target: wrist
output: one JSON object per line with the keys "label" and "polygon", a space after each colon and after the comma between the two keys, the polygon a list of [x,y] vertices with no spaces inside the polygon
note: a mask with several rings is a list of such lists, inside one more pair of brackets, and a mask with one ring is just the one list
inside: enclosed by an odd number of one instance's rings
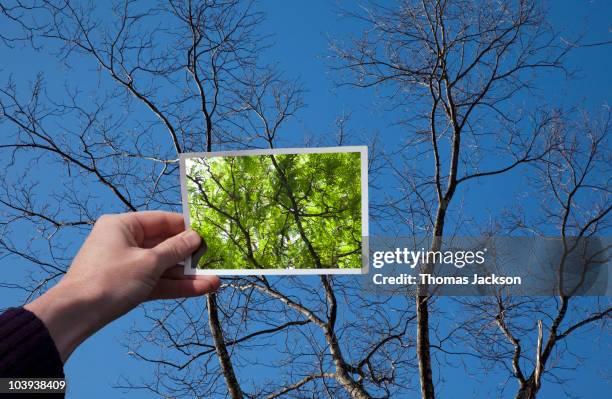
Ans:
{"label": "wrist", "polygon": [[100,317],[99,307],[101,295],[81,288],[78,283],[63,280],[32,302],[23,307],[35,314],[45,325],[53,339],[62,361],[65,362],[78,345],[104,325],[104,321]]}

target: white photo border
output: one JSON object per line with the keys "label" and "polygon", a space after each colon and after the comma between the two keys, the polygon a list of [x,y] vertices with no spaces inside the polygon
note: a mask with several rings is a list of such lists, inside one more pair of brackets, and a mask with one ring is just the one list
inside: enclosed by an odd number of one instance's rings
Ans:
{"label": "white photo border", "polygon": [[199,269],[192,266],[192,260],[190,255],[184,262],[184,275],[315,275],[329,275],[338,274],[343,275],[368,273],[368,249],[369,223],[368,208],[369,204],[368,197],[368,146],[340,146],[336,147],[283,148],[266,149],[240,150],[209,152],[180,153],[179,158],[181,193],[183,215],[186,229],[190,228],[189,204],[186,183],[187,178],[186,173],[185,160],[192,158],[207,158],[229,156],[269,155],[284,154],[338,153],[359,152],[361,160],[361,189],[362,245],[362,267],[358,269],[329,268],[325,269],[294,269],[290,268],[282,269]]}

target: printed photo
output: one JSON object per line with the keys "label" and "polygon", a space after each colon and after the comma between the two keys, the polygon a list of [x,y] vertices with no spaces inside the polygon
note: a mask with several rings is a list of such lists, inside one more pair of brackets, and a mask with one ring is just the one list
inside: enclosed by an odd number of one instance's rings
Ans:
{"label": "printed photo", "polygon": [[348,147],[255,150],[182,154],[180,161],[183,208],[186,226],[199,233],[203,241],[202,248],[185,261],[185,274],[257,275],[268,274],[357,274],[365,272],[366,247],[364,237],[368,236],[367,167],[367,147]]}

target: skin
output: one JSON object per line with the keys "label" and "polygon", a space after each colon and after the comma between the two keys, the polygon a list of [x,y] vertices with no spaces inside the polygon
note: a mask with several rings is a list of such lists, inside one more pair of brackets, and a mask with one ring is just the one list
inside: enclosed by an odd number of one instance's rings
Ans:
{"label": "skin", "polygon": [[144,301],[198,296],[217,290],[220,284],[217,276],[184,276],[182,266],[176,265],[200,247],[201,239],[196,232],[189,230],[185,231],[183,218],[180,214],[160,211],[146,211],[102,216],[96,223],[61,281],[34,301],[24,306],[44,322],[59,351],[61,359],[65,362],[78,345],[105,325],[125,314]]}

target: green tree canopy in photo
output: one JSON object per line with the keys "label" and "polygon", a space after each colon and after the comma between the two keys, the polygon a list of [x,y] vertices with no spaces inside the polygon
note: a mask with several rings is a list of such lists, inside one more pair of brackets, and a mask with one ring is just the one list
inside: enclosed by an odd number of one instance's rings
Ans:
{"label": "green tree canopy in photo", "polygon": [[361,165],[359,152],[290,154],[196,158],[186,159],[187,187],[191,227],[203,237],[208,249],[198,262],[198,268],[215,269],[280,269],[289,268],[302,269],[361,268]]}

